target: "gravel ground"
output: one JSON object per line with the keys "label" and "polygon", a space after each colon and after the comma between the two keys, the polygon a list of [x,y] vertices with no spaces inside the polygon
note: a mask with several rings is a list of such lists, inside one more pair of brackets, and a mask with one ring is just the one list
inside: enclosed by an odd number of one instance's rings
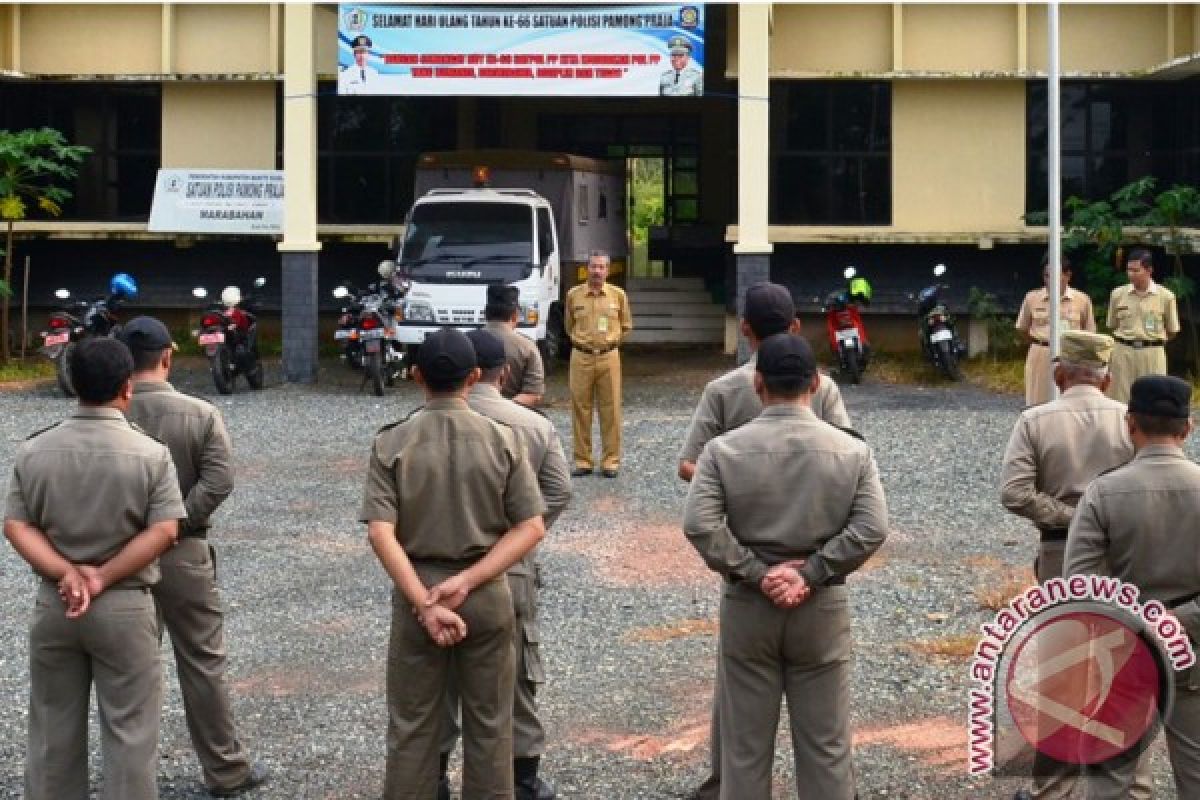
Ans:
{"label": "gravel ground", "polygon": [[[225,603],[235,707],[243,738],[276,778],[253,798],[378,798],[384,755],[384,665],[389,603],[387,583],[355,521],[367,448],[374,430],[420,404],[415,386],[406,385],[374,399],[336,361],[327,364],[315,388],[273,384],[263,391],[215,398],[202,362],[190,361],[177,370],[176,385],[215,400],[226,417],[237,451],[238,488],[219,513],[214,530]],[[733,365],[715,353],[675,352],[629,356],[625,372],[625,455],[619,479],[575,478],[575,498],[544,545],[543,648],[549,680],[541,696],[550,744],[542,769],[563,798],[680,798],[705,775],[718,587],[678,529],[686,488],[675,476],[675,455],[704,381]],[[852,691],[862,798],[1010,797],[1021,781],[965,777],[966,660],[925,656],[913,644],[972,632],[991,615],[977,604],[974,591],[1027,568],[1034,547],[1029,528],[1000,508],[996,488],[999,460],[1021,400],[964,387],[908,388],[868,382],[843,389],[850,414],[875,450],[890,504],[893,533],[881,553],[851,580],[858,643]],[[34,580],[10,547],[0,558],[0,798],[20,797],[28,685],[26,632]],[[48,384],[0,393],[0,470],[6,485],[14,446],[31,432],[59,420],[71,407]],[[205,797],[188,739],[172,666],[168,666],[168,696],[163,719],[160,783],[164,800]],[[552,375],[547,412],[570,445],[565,375]],[[776,758],[777,797],[794,796],[787,736],[783,725]],[[1156,747],[1158,797],[1174,797],[1162,749]]]}

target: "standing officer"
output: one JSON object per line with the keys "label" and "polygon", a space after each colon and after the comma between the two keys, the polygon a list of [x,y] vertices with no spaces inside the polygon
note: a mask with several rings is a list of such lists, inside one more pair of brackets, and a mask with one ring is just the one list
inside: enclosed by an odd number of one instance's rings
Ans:
{"label": "standing officer", "polygon": [[[1014,326],[1030,341],[1024,372],[1026,405],[1030,406],[1051,401],[1053,380],[1049,351],[1050,309],[1048,263],[1043,259],[1044,288],[1031,290],[1025,297]],[[1091,300],[1087,294],[1069,287],[1072,272],[1069,260],[1063,256],[1061,271],[1060,330],[1078,330],[1095,331],[1096,327]]]}
{"label": "standing officer", "polygon": [[691,62],[692,44],[686,37],[676,35],[668,41],[669,57],[671,68],[661,74],[659,88],[661,96],[703,96],[703,71]]}
{"label": "standing officer", "polygon": [[384,800],[436,798],[448,674],[453,667],[462,701],[464,762],[462,800],[489,800],[513,796],[512,711],[514,688],[513,600],[503,574],[542,540],[544,506],[534,473],[515,434],[509,429],[469,409],[464,397],[479,377],[473,347],[463,332],[444,328],[427,336],[419,350],[413,378],[425,389],[427,402],[421,412],[384,428],[374,437],[361,512],[373,549],[394,584],[387,678],[388,728]]}
{"label": "standing officer", "polygon": [[723,686],[720,697],[722,800],[769,800],[781,696],[787,696],[794,752],[796,780],[808,795],[826,800],[851,800],[855,795],[849,720],[850,618],[845,577],[864,563],[884,541],[888,530],[886,502],[873,456],[864,442],[817,419],[809,407],[818,382],[816,361],[806,340],[788,333],[767,337],[757,352],[755,387],[765,409],[756,419],[707,443],[700,457],[685,506],[684,532],[710,568],[727,578],[721,607],[719,648]]}
{"label": "standing officer", "polygon": [[500,338],[504,345],[508,369],[501,391],[504,397],[512,399],[525,406],[534,407],[540,403],[545,391],[544,378],[545,371],[541,356],[535,343],[527,337],[517,333],[519,291],[517,287],[489,284],[487,291],[487,304],[484,311],[486,323],[485,328]]}
{"label": "standing officer", "polygon": [[129,321],[119,335],[133,355],[133,397],[128,413],[129,419],[169,448],[188,516],[181,522],[178,543],[160,557],[161,579],[152,591],[172,642],[189,733],[202,767],[205,785],[217,797],[233,796],[266,782],[268,775],[264,764],[252,764],[234,726],[227,682],[222,610],[215,581],[215,552],[207,540],[210,516],[233,490],[233,462],[229,437],[219,411],[210,403],[176,391],[169,381],[174,345],[166,326],[156,318],[142,316]]}
{"label": "standing officer", "polygon": [[[1149,600],[1158,600],[1172,610],[1192,641],[1200,641],[1200,566],[1195,554],[1200,550],[1200,531],[1194,523],[1200,516],[1200,467],[1188,459],[1181,447],[1193,428],[1190,418],[1191,387],[1184,381],[1170,376],[1145,376],[1132,383],[1126,424],[1136,452],[1132,461],[1095,479],[1088,487],[1070,527],[1066,551],[1065,574],[1093,574],[1103,571],[1139,588],[1143,606]],[[1177,681],[1175,698],[1165,720],[1166,739],[1179,798],[1200,798],[1200,680],[1194,667]],[[1133,766],[1104,764],[1088,769],[1088,800],[1126,798],[1133,779]]]}
{"label": "standing officer", "polygon": [[1113,377],[1108,396],[1127,403],[1131,384],[1141,375],[1167,374],[1167,363],[1164,345],[1180,331],[1175,295],[1170,290],[1153,281],[1153,262],[1151,253],[1144,249],[1136,249],[1131,252],[1125,269],[1131,283],[1113,290],[1108,307],[1107,325],[1116,341],[1111,367]]}
{"label": "standing officer", "polygon": [[157,746],[162,697],[162,675],[156,614],[149,588],[160,579],[155,559],[175,541],[179,520],[188,517],[168,449],[130,424],[123,415],[131,402],[133,365],[128,349],[114,338],[92,338],[79,343],[68,357],[79,406],[64,422],[32,436],[17,448],[3,525],[7,539],[41,578],[29,636],[31,682],[24,796],[27,800],[71,800],[88,797],[88,721],[91,686],[95,685],[101,730],[104,780],[100,800],[154,800],[157,796]]}
{"label": "standing officer", "polygon": [[[1103,395],[1110,379],[1106,368],[1114,346],[1110,336],[1072,329],[1060,335],[1061,356],[1054,368],[1054,381],[1063,393],[1058,400],[1027,408],[1019,418],[1010,437],[1004,457],[1001,476],[1001,501],[1008,511],[1028,519],[1039,529],[1040,541],[1034,569],[1039,584],[1062,575],[1067,531],[1084,490],[1095,477],[1133,458],[1133,447],[1126,430],[1124,405]],[[1034,758],[1032,798],[1066,798],[1072,795],[1080,774],[1080,766],[1055,760],[1037,751]],[[1146,773],[1140,791],[1148,798],[1152,792],[1152,775]]]}
{"label": "standing officer", "polygon": [[[510,428],[519,440],[534,471],[546,508],[544,524],[548,530],[568,504],[571,493],[569,469],[554,425],[544,416],[504,398],[499,388],[505,384],[508,370],[505,344],[497,335],[485,330],[474,330],[467,335],[474,347],[481,376],[467,394],[467,403],[471,409]],[[540,652],[534,560],[532,551],[508,570],[507,575],[516,620],[515,651],[516,676],[513,709],[513,739],[515,800],[554,800],[555,792],[538,774],[540,760],[545,748],[545,733],[537,712],[536,689],[545,679]],[[450,696],[449,738],[443,747],[443,769],[454,746],[458,696],[452,681]]]}
{"label": "standing officer", "polygon": [[589,258],[587,282],[571,289],[566,296],[565,328],[574,348],[570,359],[569,382],[572,404],[574,477],[594,472],[592,444],[592,412],[594,403],[599,412],[602,446],[602,474],[608,478],[618,477],[621,449],[621,369],[618,347],[632,330],[633,322],[627,298],[623,290],[606,282],[610,266],[609,254],[594,250]]}

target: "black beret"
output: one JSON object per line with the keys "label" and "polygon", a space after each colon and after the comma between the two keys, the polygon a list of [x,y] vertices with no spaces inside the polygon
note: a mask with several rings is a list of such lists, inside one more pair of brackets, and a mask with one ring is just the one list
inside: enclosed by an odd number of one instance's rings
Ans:
{"label": "black beret", "polygon": [[372,47],[373,43],[370,37],[364,34],[360,34],[353,39],[352,46],[353,49],[368,48]]}
{"label": "black beret", "polygon": [[161,350],[174,347],[174,343],[168,330],[162,322],[154,317],[140,316],[131,320],[121,328],[118,338],[132,351],[150,351]]}
{"label": "black beret", "polygon": [[1185,381],[1172,376],[1160,375],[1152,375],[1139,378],[1132,384],[1128,409],[1130,413],[1144,414],[1150,416],[1183,419],[1190,417],[1191,386]]}
{"label": "black beret", "polygon": [[477,329],[469,332],[467,336],[475,350],[477,366],[483,369],[489,369],[501,366],[506,362],[504,343],[500,338],[490,331],[482,329]]}
{"label": "black beret", "polygon": [[765,281],[756,283],[748,288],[745,296],[743,317],[757,337],[762,338],[786,331],[795,316],[795,308],[790,292],[781,285]]}
{"label": "black beret", "polygon": [[489,304],[508,305],[515,308],[518,304],[519,300],[519,290],[514,286],[508,286],[501,284],[489,284],[487,288],[487,298],[486,302]]}
{"label": "black beret", "polygon": [[455,328],[442,328],[427,335],[417,352],[417,365],[425,379],[435,382],[452,382],[464,379],[476,365],[476,355],[472,343],[465,334]]}
{"label": "black beret", "polygon": [[757,352],[756,369],[765,376],[795,376],[805,380],[810,379],[817,371],[817,362],[809,344],[805,338],[797,334],[779,333],[767,337],[761,344]]}

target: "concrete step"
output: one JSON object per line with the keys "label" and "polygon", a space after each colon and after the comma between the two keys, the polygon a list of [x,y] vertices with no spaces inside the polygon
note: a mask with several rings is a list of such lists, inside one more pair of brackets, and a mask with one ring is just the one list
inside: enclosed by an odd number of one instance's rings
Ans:
{"label": "concrete step", "polygon": [[631,292],[647,289],[692,290],[704,290],[704,280],[699,277],[682,277],[678,278],[629,278],[626,287],[627,291]]}
{"label": "concrete step", "polygon": [[629,303],[636,309],[639,305],[656,304],[669,304],[673,305],[686,304],[712,304],[712,297],[705,290],[685,289],[641,289],[628,292]]}
{"label": "concrete step", "polygon": [[650,316],[646,317],[634,316],[634,330],[682,330],[686,329],[695,330],[699,329],[724,331],[725,321],[723,317]]}
{"label": "concrete step", "polygon": [[724,342],[724,329],[718,330],[695,329],[677,330],[640,330],[635,328],[630,335],[628,341],[635,344],[688,343],[696,343],[720,345]]}
{"label": "concrete step", "polygon": [[641,317],[691,317],[714,318],[723,317],[725,313],[723,306],[711,304],[644,304],[639,306],[633,306],[634,315],[635,319]]}

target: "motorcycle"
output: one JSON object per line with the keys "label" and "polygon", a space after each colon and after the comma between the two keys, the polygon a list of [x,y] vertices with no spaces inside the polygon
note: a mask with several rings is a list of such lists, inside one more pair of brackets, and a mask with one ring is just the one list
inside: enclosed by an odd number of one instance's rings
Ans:
{"label": "motorcycle", "polygon": [[341,311],[334,337],[343,347],[342,359],[352,368],[364,370],[364,383],[370,382],[374,396],[383,396],[385,386],[392,386],[405,370],[405,349],[397,338],[395,316],[403,291],[387,281],[381,281],[361,290],[352,291],[352,285],[346,283],[333,289],[333,296],[340,300],[350,299]]}
{"label": "motorcycle", "polygon": [[[935,283],[921,290],[917,295],[919,324],[918,334],[924,356],[949,379],[959,382],[963,377],[959,362],[966,354],[966,347],[957,334],[954,319],[939,297],[941,291],[950,287],[940,283]],[[933,271],[934,276],[939,278],[947,272],[945,264],[937,264]]]}
{"label": "motorcycle", "polygon": [[869,304],[872,290],[865,278],[857,277],[857,270],[853,266],[845,268],[843,274],[847,282],[846,287],[832,291],[826,298],[823,309],[826,316],[826,326],[831,350],[837,354],[840,372],[855,384],[859,384],[870,357],[870,347],[865,326],[858,307]]}
{"label": "motorcycle", "polygon": [[90,300],[80,300],[68,305],[71,294],[65,287],[55,290],[55,297],[64,302],[62,310],[52,313],[48,320],[47,330],[40,333],[43,341],[40,351],[45,357],[55,362],[57,383],[66,397],[75,397],[70,374],[70,356],[76,344],[90,337],[115,336],[120,330],[120,320],[116,313],[124,301],[136,297],[138,291],[136,281],[127,273],[118,273],[110,280],[109,293],[105,298]]}
{"label": "motorcycle", "polygon": [[[243,375],[251,389],[261,389],[263,385],[263,368],[257,346],[257,319],[253,296],[244,297],[237,286],[229,286],[222,290],[219,302],[208,305],[200,318],[200,327],[194,334],[209,360],[215,387],[220,394],[232,394],[237,375]],[[208,292],[204,287],[195,287],[192,295],[199,299],[207,298]],[[267,281],[260,276],[254,282],[254,288],[262,288]]]}

